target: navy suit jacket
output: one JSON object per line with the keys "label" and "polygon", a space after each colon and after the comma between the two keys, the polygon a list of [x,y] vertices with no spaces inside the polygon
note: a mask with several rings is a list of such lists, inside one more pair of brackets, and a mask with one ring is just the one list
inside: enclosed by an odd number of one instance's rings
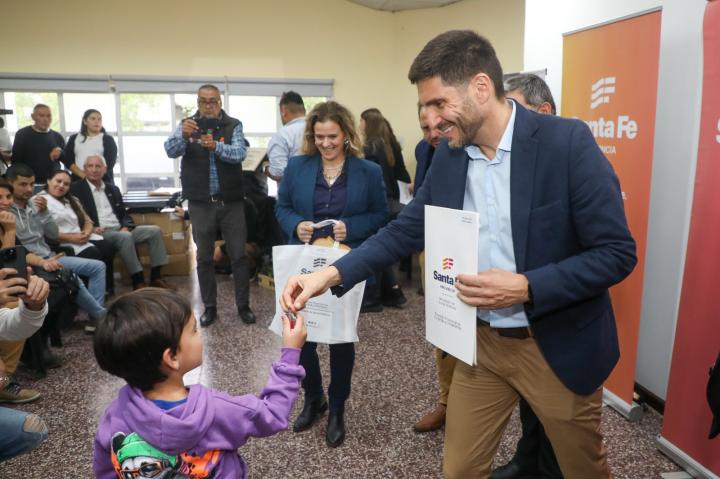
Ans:
{"label": "navy suit jacket", "polygon": [[[618,339],[608,288],[626,277],[636,265],[635,243],[628,229],[619,182],[611,166],[598,147],[587,126],[582,121],[537,114],[517,105],[511,152],[511,220],[513,243],[517,271],[528,278],[534,301],[525,307],[533,333],[544,356],[555,373],[570,390],[583,395],[592,393],[603,383],[619,359]],[[424,246],[424,208],[425,204],[457,209],[463,209],[467,169],[469,159],[464,149],[452,149],[445,141],[437,148],[427,177],[411,203],[405,207],[399,217],[358,248],[335,263],[344,283],[333,290],[339,295],[373,271],[379,271],[406,255],[409,249],[421,250]],[[431,271],[436,265],[425,265]]]}
{"label": "navy suit jacket", "polygon": [[425,179],[427,172],[431,165],[432,159],[435,149],[430,143],[423,139],[417,144],[415,149],[416,169],[414,180],[414,189],[417,191],[422,185]]}
{"label": "navy suit jacket", "polygon": [[[339,220],[343,221],[347,228],[347,237],[344,243],[354,248],[376,232],[387,221],[388,207],[382,170],[379,165],[370,161],[347,156],[347,195],[345,207]],[[281,227],[289,239],[289,244],[301,244],[296,233],[297,225],[303,221],[314,221],[314,195],[316,180],[321,164],[320,155],[301,155],[290,159],[279,187],[276,209],[276,216]]]}

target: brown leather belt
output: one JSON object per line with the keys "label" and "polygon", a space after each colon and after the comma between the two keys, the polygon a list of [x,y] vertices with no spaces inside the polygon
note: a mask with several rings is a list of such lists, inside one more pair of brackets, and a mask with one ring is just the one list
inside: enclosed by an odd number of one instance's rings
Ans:
{"label": "brown leather belt", "polygon": [[479,318],[478,317],[477,321],[478,327],[484,327],[489,328],[500,336],[509,338],[518,339],[526,339],[532,337],[532,330],[528,327],[521,327],[501,328],[497,328],[491,327],[489,323]]}

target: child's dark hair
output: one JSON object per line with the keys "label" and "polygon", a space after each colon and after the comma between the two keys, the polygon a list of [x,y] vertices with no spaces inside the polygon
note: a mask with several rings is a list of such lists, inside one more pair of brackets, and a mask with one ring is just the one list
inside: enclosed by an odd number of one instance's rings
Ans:
{"label": "child's dark hair", "polygon": [[182,332],[192,313],[188,300],[177,292],[156,288],[145,288],[121,296],[110,305],[105,318],[99,321],[94,336],[94,350],[97,362],[102,369],[125,380],[128,384],[144,391],[148,390],[168,377],[161,371],[162,358],[164,351],[169,348],[173,353],[177,353]]}

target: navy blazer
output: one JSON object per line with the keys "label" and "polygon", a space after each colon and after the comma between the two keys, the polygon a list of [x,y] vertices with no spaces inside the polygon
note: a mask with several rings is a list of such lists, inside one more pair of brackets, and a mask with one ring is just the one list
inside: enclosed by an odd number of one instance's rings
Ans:
{"label": "navy blazer", "polygon": [[[347,196],[345,208],[339,220],[343,221],[347,228],[347,237],[344,243],[354,248],[376,232],[387,221],[388,207],[381,167],[370,161],[348,156],[346,160],[347,164]],[[290,158],[279,187],[276,209],[276,216],[281,227],[289,239],[289,244],[301,244],[296,232],[297,225],[303,221],[313,221],[314,215],[313,200],[316,180],[321,164],[321,157],[317,154],[312,156],[303,155]]]}
{"label": "navy blazer", "polygon": [[[583,395],[592,393],[603,383],[619,359],[618,339],[608,288],[625,278],[636,265],[635,243],[628,229],[619,182],[610,164],[603,155],[586,125],[582,121],[537,114],[517,105],[511,156],[511,224],[517,272],[527,275],[534,301],[525,307],[533,333],[544,356],[555,373],[570,390]],[[451,149],[445,140],[436,150],[428,175],[412,202],[404,208],[399,217],[358,248],[335,263],[344,283],[333,291],[341,294],[373,271],[379,271],[406,255],[409,249],[424,249],[424,208],[425,204],[457,209],[463,208],[469,158],[463,149]]]}
{"label": "navy blazer", "polygon": [[[131,229],[135,227],[134,221],[128,212],[118,187],[109,183],[105,183],[105,193],[112,208],[121,226]],[[83,208],[93,222],[95,226],[99,226],[98,214],[93,195],[90,186],[86,180],[82,180],[71,183],[71,192],[80,202]]]}
{"label": "navy blazer", "polygon": [[427,172],[431,165],[432,159],[435,149],[430,143],[423,139],[417,144],[415,149],[416,169],[414,180],[414,188],[416,192],[422,185],[425,179]]}

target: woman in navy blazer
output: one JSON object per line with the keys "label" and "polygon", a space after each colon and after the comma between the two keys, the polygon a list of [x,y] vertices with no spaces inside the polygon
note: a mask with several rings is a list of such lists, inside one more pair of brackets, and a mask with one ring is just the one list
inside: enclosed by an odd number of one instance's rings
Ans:
{"label": "woman in navy blazer", "polygon": [[[386,221],[388,209],[382,171],[379,165],[359,158],[359,141],[351,113],[340,104],[330,101],[316,105],[307,117],[303,155],[291,158],[279,187],[276,216],[291,244],[309,243],[318,238],[329,236],[354,248],[376,232]],[[330,411],[326,436],[327,446],[336,447],[343,442],[345,435],[344,418],[344,404],[349,395],[355,354],[353,343],[330,344],[330,361],[331,379],[328,391]],[[308,429],[329,408],[323,393],[322,381],[316,342],[306,342],[302,349],[300,363],[307,372],[302,384],[305,391],[305,401],[302,411],[292,427],[296,433]],[[328,219],[340,220],[336,225],[315,230],[311,224]]]}

